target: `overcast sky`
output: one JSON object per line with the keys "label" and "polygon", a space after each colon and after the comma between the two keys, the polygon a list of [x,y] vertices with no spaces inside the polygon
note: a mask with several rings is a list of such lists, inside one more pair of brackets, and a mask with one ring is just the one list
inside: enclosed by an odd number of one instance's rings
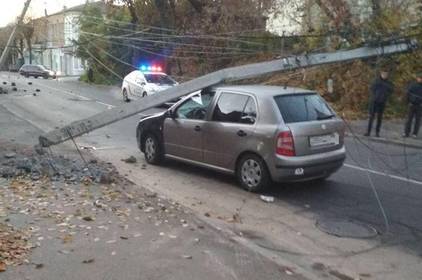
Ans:
{"label": "overcast sky", "polygon": [[[62,10],[64,6],[70,7],[85,3],[87,0],[32,0],[30,7],[28,11],[28,16],[37,17],[44,15],[44,9],[48,9],[47,10],[49,14]],[[0,28],[6,25],[9,23],[14,22],[21,12],[24,6],[25,0],[0,0]]]}

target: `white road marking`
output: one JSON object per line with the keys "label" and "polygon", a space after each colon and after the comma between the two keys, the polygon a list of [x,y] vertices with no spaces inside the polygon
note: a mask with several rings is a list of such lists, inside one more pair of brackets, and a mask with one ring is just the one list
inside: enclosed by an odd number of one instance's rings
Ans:
{"label": "white road marking", "polygon": [[108,107],[108,109],[111,109],[115,107],[116,106],[112,105],[98,101],[94,101],[97,103]]}
{"label": "white road marking", "polygon": [[349,164],[344,164],[344,166],[350,168],[362,171],[371,173],[377,175],[383,176],[387,176],[387,177],[402,181],[419,185],[422,185],[422,181],[418,181],[413,179],[403,177],[395,175],[393,175],[383,172],[373,170],[364,168],[357,166]]}

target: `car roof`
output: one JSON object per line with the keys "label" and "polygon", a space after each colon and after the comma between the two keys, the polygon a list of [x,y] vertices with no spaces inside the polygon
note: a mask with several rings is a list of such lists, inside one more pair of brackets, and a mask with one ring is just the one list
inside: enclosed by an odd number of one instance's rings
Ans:
{"label": "car roof", "polygon": [[256,85],[234,85],[226,86],[219,86],[213,87],[214,90],[225,91],[232,91],[237,92],[248,93],[253,94],[260,97],[272,97],[280,95],[300,94],[307,93],[316,93],[316,91],[293,87],[276,86]]}

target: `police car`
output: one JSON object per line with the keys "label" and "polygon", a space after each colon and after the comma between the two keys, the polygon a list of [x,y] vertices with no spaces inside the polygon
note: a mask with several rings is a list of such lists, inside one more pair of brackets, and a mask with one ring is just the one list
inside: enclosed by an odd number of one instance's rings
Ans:
{"label": "police car", "polygon": [[174,86],[178,84],[176,81],[166,74],[162,72],[162,68],[159,66],[141,66],[139,70],[136,70],[127,75],[124,79],[122,85],[122,94],[124,102],[128,102],[132,99],[135,99],[145,97],[164,90]]}

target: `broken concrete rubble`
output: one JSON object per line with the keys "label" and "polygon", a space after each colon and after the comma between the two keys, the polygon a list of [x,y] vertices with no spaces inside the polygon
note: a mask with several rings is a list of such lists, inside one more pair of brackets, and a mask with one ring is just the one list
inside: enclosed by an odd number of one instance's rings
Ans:
{"label": "broken concrete rubble", "polygon": [[[86,184],[90,182],[105,184],[112,184],[118,174],[114,167],[105,163],[99,163],[95,160],[91,160],[86,163],[82,158],[77,158],[71,159],[61,156],[45,153],[41,155],[30,149],[23,149],[21,148],[13,150],[11,146],[0,151],[0,177],[8,179],[18,176],[26,176],[32,180],[37,181],[44,177],[48,177],[51,181],[62,181],[72,183],[82,183]],[[14,151],[19,149],[19,152]]]}

